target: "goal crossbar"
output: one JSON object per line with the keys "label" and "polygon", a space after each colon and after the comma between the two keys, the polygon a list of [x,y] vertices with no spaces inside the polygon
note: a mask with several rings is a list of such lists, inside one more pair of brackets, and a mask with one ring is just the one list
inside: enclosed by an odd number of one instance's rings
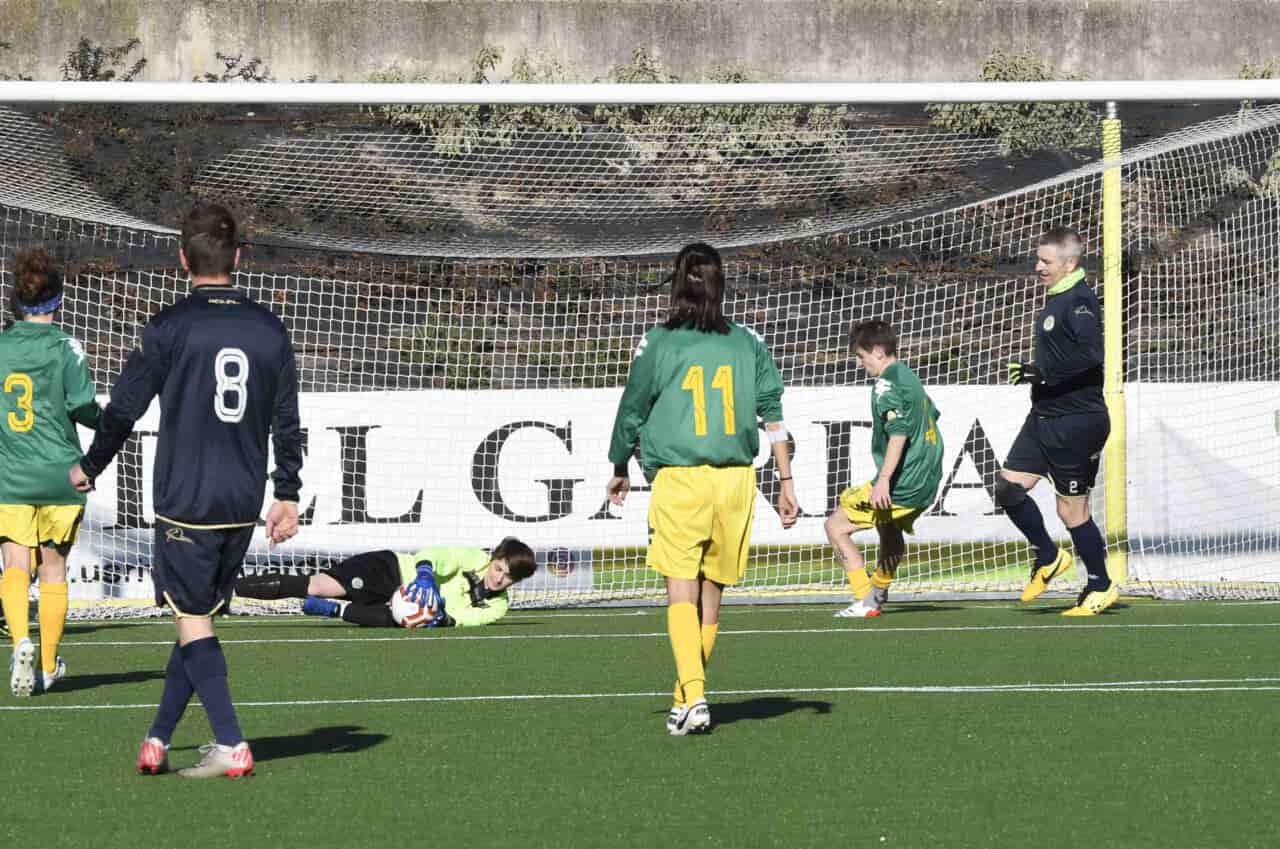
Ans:
{"label": "goal crossbar", "polygon": [[191,82],[78,82],[0,81],[0,103],[84,103],[365,104],[524,104],[553,103],[571,105],[627,104],[881,104],[993,102],[1198,102],[1248,100],[1280,100],[1280,79],[1257,80],[1055,81],[1033,82],[812,82],[717,84],[533,84],[305,83],[236,83],[215,85]]}

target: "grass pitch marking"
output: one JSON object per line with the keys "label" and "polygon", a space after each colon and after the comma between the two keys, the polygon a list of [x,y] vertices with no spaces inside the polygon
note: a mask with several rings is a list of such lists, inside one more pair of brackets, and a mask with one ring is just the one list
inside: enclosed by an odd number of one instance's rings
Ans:
{"label": "grass pitch marking", "polygon": [[[720,631],[720,636],[751,636],[837,634],[860,636],[890,636],[904,634],[972,632],[1129,631],[1184,629],[1280,628],[1278,623],[1125,623],[1025,625],[959,626],[905,626],[899,627],[853,626],[816,628],[782,629],[737,629]],[[497,640],[576,640],[669,638],[666,630],[654,632],[641,632],[577,634],[471,634],[425,637],[408,632],[396,636],[220,639],[222,645],[280,645],[393,642],[402,641],[433,645],[462,641]],[[113,640],[109,641],[63,641],[60,645],[84,648],[109,647],[172,646],[172,640]]]}
{"label": "grass pitch marking", "polygon": [[[1039,684],[1034,683],[959,685],[885,685],[709,690],[708,696],[767,696],[841,694],[964,695],[1071,693],[1162,693],[1187,694],[1227,692],[1280,692],[1280,677],[1246,677],[1215,679],[1153,679],[1130,681]],[[355,705],[365,706],[433,703],[516,702],[670,698],[669,690],[601,693],[545,693],[367,698],[248,701],[236,702],[237,709],[254,708]],[[156,708],[151,702],[121,704],[38,705],[0,705],[0,712],[135,710]]]}

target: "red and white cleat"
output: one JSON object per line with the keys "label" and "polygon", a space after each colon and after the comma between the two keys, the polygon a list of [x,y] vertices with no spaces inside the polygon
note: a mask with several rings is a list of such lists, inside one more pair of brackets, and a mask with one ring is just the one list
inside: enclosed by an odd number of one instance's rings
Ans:
{"label": "red and white cleat", "polygon": [[137,768],[140,774],[147,775],[156,775],[166,772],[168,768],[167,756],[168,746],[156,737],[148,737],[142,742],[137,759]]}
{"label": "red and white cleat", "polygon": [[199,747],[204,756],[195,766],[179,770],[180,775],[187,778],[205,778],[223,776],[234,778],[247,776],[253,773],[254,767],[253,757],[247,741],[242,741],[233,747],[212,743]]}

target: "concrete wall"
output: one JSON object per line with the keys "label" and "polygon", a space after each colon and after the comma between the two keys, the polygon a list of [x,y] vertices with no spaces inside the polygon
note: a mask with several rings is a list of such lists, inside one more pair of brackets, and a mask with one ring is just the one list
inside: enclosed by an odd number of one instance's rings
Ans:
{"label": "concrete wall", "polygon": [[215,66],[215,50],[262,57],[279,80],[317,74],[322,79],[364,80],[370,72],[396,62],[428,69],[459,70],[483,44],[507,47],[507,61],[524,46],[559,57],[587,81],[628,58],[634,47],[645,46],[684,79],[697,79],[700,70],[717,63],[745,65],[757,79],[788,81],[821,80],[877,81],[971,79],[992,48],[1028,49],[1066,69],[1097,79],[1234,78],[1243,62],[1280,57],[1280,0],[819,0],[666,0],[527,0],[105,0],[0,0],[0,39],[13,45],[0,53],[0,71],[57,79],[63,55],[81,35],[111,46],[137,36],[150,63],[144,78],[160,80],[188,79]]}

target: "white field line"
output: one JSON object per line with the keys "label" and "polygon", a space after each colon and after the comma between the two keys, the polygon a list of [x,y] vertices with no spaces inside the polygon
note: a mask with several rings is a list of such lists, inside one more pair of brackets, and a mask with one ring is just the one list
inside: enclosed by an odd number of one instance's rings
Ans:
{"label": "white field line", "polygon": [[[508,615],[507,620],[579,618],[617,619],[665,615],[665,605],[653,605],[642,608],[627,608],[587,611],[571,611],[515,610]],[[816,602],[797,606],[773,605],[726,605],[721,608],[720,618],[774,614],[819,613],[828,608],[835,609],[844,606],[844,602]],[[1150,601],[1151,606],[1168,607],[1236,607],[1280,605],[1280,599],[1271,600],[1209,601]],[[227,621],[232,628],[249,625],[279,625],[300,621],[300,613],[275,615],[238,616]],[[68,625],[110,624],[114,627],[172,626],[172,619],[166,615],[140,620],[101,620],[93,619],[71,620]],[[967,603],[963,605],[963,610],[992,610],[1025,611],[1025,607],[1012,598],[1006,602]],[[1064,598],[1063,603],[1070,601]]]}
{"label": "white field line", "polygon": [[[888,636],[926,633],[1072,631],[1076,632],[1256,628],[1280,628],[1280,622],[1272,623],[1127,623],[1085,625],[1080,623],[1043,625],[957,626],[925,626],[895,627],[855,626],[794,629],[758,629],[722,630],[719,636],[773,636],[833,634],[847,634],[853,636]],[[435,645],[463,641],[498,640],[576,640],[669,638],[666,630],[653,632],[570,634],[464,634],[433,638],[406,633],[395,636],[221,639],[222,645],[278,645],[395,642],[401,641]],[[63,641],[61,645],[85,648],[110,647],[170,646],[173,640],[115,640],[111,641]]]}
{"label": "white field line", "polygon": [[[845,694],[958,695],[1068,693],[1155,693],[1280,692],[1280,678],[1247,678],[1229,679],[1188,679],[1042,684],[1029,683],[985,685],[890,685],[712,690],[707,694],[716,697]],[[236,702],[237,709],[278,707],[487,702],[558,701],[599,700],[670,697],[670,690],[599,693],[535,693],[515,694],[250,701]],[[1,712],[129,710],[155,708],[150,702],[125,704],[37,705],[0,705]]]}

